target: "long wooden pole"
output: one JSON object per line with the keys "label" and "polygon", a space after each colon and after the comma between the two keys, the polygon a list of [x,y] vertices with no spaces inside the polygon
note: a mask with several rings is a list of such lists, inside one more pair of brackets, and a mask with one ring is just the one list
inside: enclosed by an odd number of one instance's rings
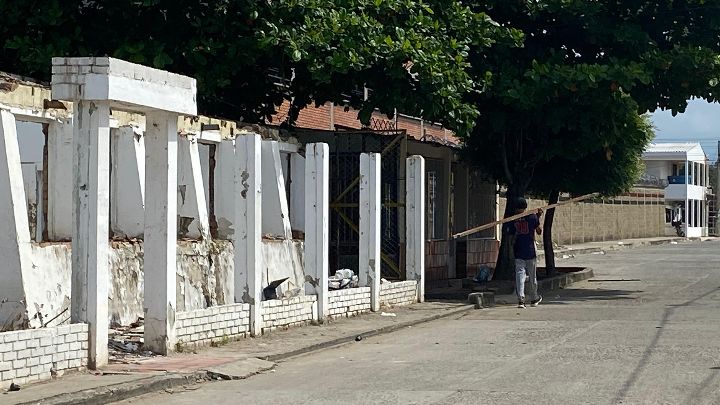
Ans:
{"label": "long wooden pole", "polygon": [[[490,223],[466,230],[462,232],[453,235],[452,238],[455,239],[467,236],[483,230],[489,229],[501,224],[515,220],[527,216],[533,212],[528,211],[518,214]],[[548,205],[540,208],[546,210],[554,208],[571,203],[580,201],[594,197],[599,195],[599,193],[593,193],[581,196],[557,203]]]}

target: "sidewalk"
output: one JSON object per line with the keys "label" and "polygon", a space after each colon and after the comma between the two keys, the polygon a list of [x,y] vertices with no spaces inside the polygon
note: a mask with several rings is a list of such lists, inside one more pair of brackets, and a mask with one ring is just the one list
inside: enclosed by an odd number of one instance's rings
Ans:
{"label": "sidewalk", "polygon": [[102,404],[116,401],[155,391],[192,389],[192,385],[198,382],[221,379],[241,379],[273,368],[277,362],[314,351],[353,342],[357,339],[390,332],[422,323],[459,314],[474,307],[465,304],[432,302],[382,310],[387,314],[392,313],[396,316],[384,316],[380,313],[370,313],[352,318],[344,318],[321,325],[298,327],[283,331],[276,331],[259,338],[249,338],[219,347],[205,348],[189,353],[178,353],[168,357],[157,357],[134,359],[125,363],[114,363],[97,372],[87,372],[70,374],[52,381],[25,386],[16,392],[7,392],[0,395],[0,404]]}

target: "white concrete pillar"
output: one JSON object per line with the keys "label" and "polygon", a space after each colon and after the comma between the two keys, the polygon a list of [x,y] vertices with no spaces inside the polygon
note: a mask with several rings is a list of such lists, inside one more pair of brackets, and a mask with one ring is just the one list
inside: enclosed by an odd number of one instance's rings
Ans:
{"label": "white concrete pillar", "polygon": [[89,367],[95,369],[108,363],[108,295],[109,273],[108,253],[109,249],[109,201],[110,135],[109,120],[110,114],[108,102],[99,101],[82,101],[75,102],[73,172],[73,206],[71,319],[73,323],[84,322],[89,323]]}
{"label": "white concrete pillar", "polygon": [[371,287],[371,311],[378,311],[380,306],[381,252],[380,244],[381,210],[380,188],[381,158],[380,153],[363,153],[360,157],[360,214],[359,227],[360,232],[359,255],[359,265],[358,269],[360,285]]}
{"label": "white concrete pillar", "polygon": [[306,144],[305,171],[305,182],[307,186],[305,190],[305,241],[304,246],[305,258],[304,262],[306,274],[312,279],[306,283],[306,294],[317,294],[318,312],[318,320],[323,320],[328,314],[328,297],[329,251],[329,147],[325,143]]}
{"label": "white concrete pillar", "polygon": [[177,115],[165,112],[154,111],[146,115],[145,149],[146,153],[145,170],[145,219],[144,242],[144,308],[145,314],[144,343],[148,350],[165,355],[174,349],[175,341],[176,283],[177,217]]}
{"label": "white concrete pillar", "polygon": [[254,336],[262,335],[262,319],[261,312],[262,290],[261,278],[263,268],[262,257],[262,207],[261,136],[256,134],[238,135],[236,143],[235,200],[234,264],[235,302],[241,302],[250,304],[250,333]]}
{"label": "white concrete pillar", "polygon": [[200,159],[199,147],[197,139],[188,139],[188,144],[192,177],[193,193],[191,196],[186,196],[186,198],[194,198],[194,204],[197,208],[197,219],[200,236],[207,241],[210,237],[207,201],[205,194],[205,189],[203,177],[202,167]]}
{"label": "white concrete pillar", "polygon": [[406,159],[406,268],[406,280],[417,280],[418,290],[417,302],[424,302],[425,243],[425,163],[423,157],[415,155]]}
{"label": "white concrete pillar", "polygon": [[22,323],[25,306],[21,303],[26,302],[22,274],[31,265],[30,238],[27,212],[16,126],[15,116],[8,111],[0,109],[0,224],[3,230],[0,234],[0,259],[3,263],[0,267],[0,301],[5,302],[0,308],[0,325],[10,323],[10,319],[18,319],[18,323]]}

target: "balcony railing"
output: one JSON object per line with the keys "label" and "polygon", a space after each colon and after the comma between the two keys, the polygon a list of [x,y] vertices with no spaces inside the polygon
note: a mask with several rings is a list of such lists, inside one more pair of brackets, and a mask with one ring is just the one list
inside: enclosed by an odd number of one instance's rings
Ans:
{"label": "balcony railing", "polygon": [[685,175],[682,175],[678,176],[668,176],[667,178],[668,184],[688,184],[693,184],[693,180],[692,176],[688,176],[687,179],[687,183],[686,183],[686,179]]}

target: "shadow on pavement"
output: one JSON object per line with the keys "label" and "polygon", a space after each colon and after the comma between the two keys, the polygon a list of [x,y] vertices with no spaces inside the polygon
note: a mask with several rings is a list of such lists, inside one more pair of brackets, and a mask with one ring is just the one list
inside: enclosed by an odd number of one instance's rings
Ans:
{"label": "shadow on pavement", "polygon": [[564,289],[562,290],[554,290],[542,292],[544,299],[543,304],[548,305],[564,305],[576,302],[593,301],[634,300],[638,298],[636,294],[644,292],[641,290],[605,289]]}

